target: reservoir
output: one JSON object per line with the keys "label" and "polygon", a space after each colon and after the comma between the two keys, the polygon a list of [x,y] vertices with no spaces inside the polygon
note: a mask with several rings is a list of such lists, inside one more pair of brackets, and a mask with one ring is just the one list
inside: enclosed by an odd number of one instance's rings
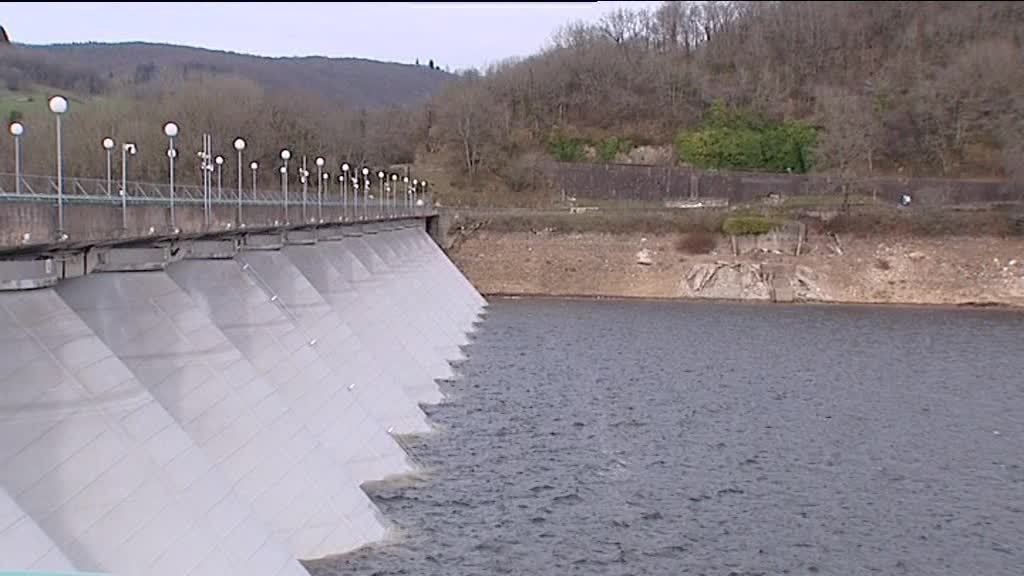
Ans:
{"label": "reservoir", "polygon": [[447,402],[425,408],[438,432],[404,440],[424,472],[420,477],[367,487],[396,534],[394,541],[306,564],[314,575],[595,575],[956,574],[1019,575],[1024,564],[1024,314],[1004,310],[529,299],[494,299],[454,381],[442,383]]}

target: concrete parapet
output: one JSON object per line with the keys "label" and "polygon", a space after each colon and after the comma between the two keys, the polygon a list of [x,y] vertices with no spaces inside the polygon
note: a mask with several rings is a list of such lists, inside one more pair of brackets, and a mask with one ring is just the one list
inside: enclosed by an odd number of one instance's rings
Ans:
{"label": "concrete parapet", "polygon": [[285,244],[290,245],[304,245],[315,244],[317,240],[317,233],[315,229],[300,229],[296,230],[289,230],[285,232]]}
{"label": "concrete parapet", "polygon": [[211,240],[197,240],[187,243],[185,259],[232,259],[239,250],[239,240],[234,238],[229,239]]}
{"label": "concrete parapet", "polygon": [[45,259],[0,261],[0,291],[36,289],[55,285],[59,279],[57,267],[51,257]]}
{"label": "concrete parapet", "polygon": [[337,225],[332,226],[327,226],[321,227],[316,230],[318,241],[334,241],[342,239],[345,234],[343,229],[347,226]]}
{"label": "concrete parapet", "polygon": [[114,248],[101,249],[97,251],[97,261],[94,268],[94,272],[114,272],[162,270],[171,261],[180,256],[180,248],[174,249],[170,246],[160,246],[162,247]]}
{"label": "concrete parapet", "polygon": [[284,244],[283,234],[277,233],[271,234],[249,234],[243,237],[242,250],[278,250],[282,248]]}

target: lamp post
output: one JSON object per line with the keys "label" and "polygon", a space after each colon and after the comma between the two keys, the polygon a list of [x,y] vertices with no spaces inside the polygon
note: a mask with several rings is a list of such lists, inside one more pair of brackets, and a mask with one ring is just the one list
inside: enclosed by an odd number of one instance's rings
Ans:
{"label": "lamp post", "polygon": [[302,185],[302,217],[303,223],[308,223],[307,208],[307,186],[309,173],[306,167],[306,156],[302,155],[302,162],[300,170],[300,181]]}
{"label": "lamp post", "polygon": [[361,172],[363,176],[363,212],[362,219],[365,219],[368,215],[369,186],[369,170],[367,167],[363,167]]}
{"label": "lamp post", "polygon": [[357,176],[351,177],[351,182],[353,187],[352,198],[353,202],[352,219],[353,220],[359,219],[359,180]]}
{"label": "lamp post", "polygon": [[211,174],[213,167],[211,152],[212,144],[212,140],[210,134],[203,134],[203,150],[196,154],[201,159],[200,166],[203,190],[204,212],[204,221],[207,227],[210,223],[211,201],[212,194],[211,187]]}
{"label": "lamp post", "polygon": [[285,201],[284,205],[285,211],[285,224],[289,224],[289,210],[286,187],[288,187],[284,181],[287,177],[287,168],[283,165],[279,167],[279,173],[281,174],[282,182],[282,188],[285,189]]}
{"label": "lamp post", "polygon": [[239,137],[234,140],[233,145],[237,153],[237,224],[241,227],[245,225],[242,222],[242,207],[243,185],[243,162],[242,153],[246,146],[245,140]]}
{"label": "lamp post", "polygon": [[[20,195],[21,185],[21,170],[20,147],[20,138],[24,131],[24,126],[19,122],[14,121],[9,126],[9,131],[14,139],[15,161],[15,176],[16,180],[15,185],[15,193]],[[108,186],[108,195],[109,193],[109,184]]]}
{"label": "lamp post", "polygon": [[320,213],[318,214],[320,223],[323,223],[322,204],[322,199],[324,195],[329,197],[330,187],[330,174],[326,172],[321,174],[321,180],[323,187],[322,192],[318,192],[318,209]]}
{"label": "lamp post", "polygon": [[135,155],[137,151],[135,144],[131,143],[125,143],[122,147],[122,167],[121,174],[122,178],[121,189],[122,217],[122,229],[127,231],[127,198],[128,194],[127,187],[127,160],[129,155]]}
{"label": "lamp post", "polygon": [[325,163],[324,157],[318,157],[314,160],[318,171],[317,183],[318,181],[318,221],[322,222],[322,206],[323,184],[323,174],[322,169]]}
{"label": "lamp post", "polygon": [[428,201],[427,190],[427,181],[421,179],[420,183],[421,187],[421,202],[423,202],[423,205],[427,205]]}
{"label": "lamp post", "polygon": [[403,182],[405,190],[404,198],[404,202],[406,209],[407,214],[411,214],[411,193],[409,185],[410,181],[409,176],[403,177]]}
{"label": "lamp post", "polygon": [[218,192],[218,200],[222,200],[223,196],[222,179],[222,166],[224,163],[224,159],[221,155],[217,155],[214,160],[216,167],[217,172]]}
{"label": "lamp post", "polygon": [[254,161],[250,163],[250,168],[252,172],[252,193],[254,202],[257,198],[256,189],[257,191],[257,171],[259,166],[258,162]]}
{"label": "lamp post", "polygon": [[63,97],[58,95],[50,98],[48,103],[50,111],[54,113],[56,118],[56,142],[57,166],[58,212],[58,227],[57,232],[58,236],[62,241],[64,238],[63,182],[62,134],[61,116],[68,111],[68,101]]}
{"label": "lamp post", "polygon": [[174,139],[178,133],[178,127],[174,122],[169,122],[164,125],[163,131],[169,140],[167,154],[169,161],[169,188],[170,210],[170,220],[172,229],[176,230],[175,207],[175,195],[174,164],[177,153],[174,144]]}
{"label": "lamp post", "polygon": [[350,167],[348,163],[343,163],[341,167],[342,174],[338,177],[342,183],[342,198],[343,216],[347,219],[348,214],[347,201],[347,196],[348,174]]}
{"label": "lamp post", "polygon": [[391,179],[392,213],[397,215],[398,209],[397,202],[398,180],[398,176],[396,173],[392,173],[390,179]]}
{"label": "lamp post", "polygon": [[413,179],[412,184],[412,200],[415,213],[418,213],[418,202],[417,204],[418,196],[418,192],[417,188],[419,183],[418,179]]}
{"label": "lamp post", "polygon": [[102,140],[102,146],[106,153],[106,160],[107,192],[107,196],[111,196],[112,192],[112,150],[115,146],[115,142],[111,137],[107,137]]}
{"label": "lamp post", "polygon": [[284,197],[285,223],[289,224],[288,188],[287,173],[287,165],[292,153],[287,149],[282,149],[280,153],[280,158],[284,161],[280,171],[282,179],[282,189]]}
{"label": "lamp post", "polygon": [[338,216],[338,221],[344,220],[347,215],[345,212],[345,190],[348,186],[348,182],[345,181],[345,174],[338,174],[338,188],[341,189],[341,214],[342,215]]}
{"label": "lamp post", "polygon": [[382,171],[378,171],[377,175],[379,184],[378,212],[378,218],[383,218],[384,212],[384,189],[385,173]]}

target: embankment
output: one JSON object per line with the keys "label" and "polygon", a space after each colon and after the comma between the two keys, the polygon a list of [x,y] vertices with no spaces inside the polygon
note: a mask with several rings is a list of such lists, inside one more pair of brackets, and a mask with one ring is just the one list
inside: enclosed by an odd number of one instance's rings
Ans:
{"label": "embankment", "polygon": [[918,304],[960,304],[1024,306],[1024,238],[1019,237],[882,235],[873,237],[809,235],[798,249],[792,239],[765,238],[745,241],[735,250],[729,237],[717,236],[713,248],[706,254],[691,254],[680,243],[681,234],[604,233],[592,232],[564,234],[524,231],[489,231],[484,227],[459,239],[449,250],[453,260],[483,294],[758,300]]}

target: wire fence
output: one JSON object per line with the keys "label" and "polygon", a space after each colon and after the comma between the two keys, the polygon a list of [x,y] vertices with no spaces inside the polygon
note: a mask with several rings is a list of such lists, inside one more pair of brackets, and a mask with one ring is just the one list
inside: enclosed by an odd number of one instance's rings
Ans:
{"label": "wire fence", "polygon": [[844,186],[852,193],[890,204],[897,204],[905,196],[911,197],[915,203],[933,206],[952,206],[969,204],[1024,203],[1024,183],[1004,180],[981,180],[938,178],[916,178],[893,176],[861,177],[845,179],[825,174],[788,174],[703,170],[679,166],[649,166],[618,164],[567,163],[549,162],[541,168],[553,186],[565,196],[590,200],[663,201],[722,199],[730,203],[750,202],[772,197],[839,196]]}

